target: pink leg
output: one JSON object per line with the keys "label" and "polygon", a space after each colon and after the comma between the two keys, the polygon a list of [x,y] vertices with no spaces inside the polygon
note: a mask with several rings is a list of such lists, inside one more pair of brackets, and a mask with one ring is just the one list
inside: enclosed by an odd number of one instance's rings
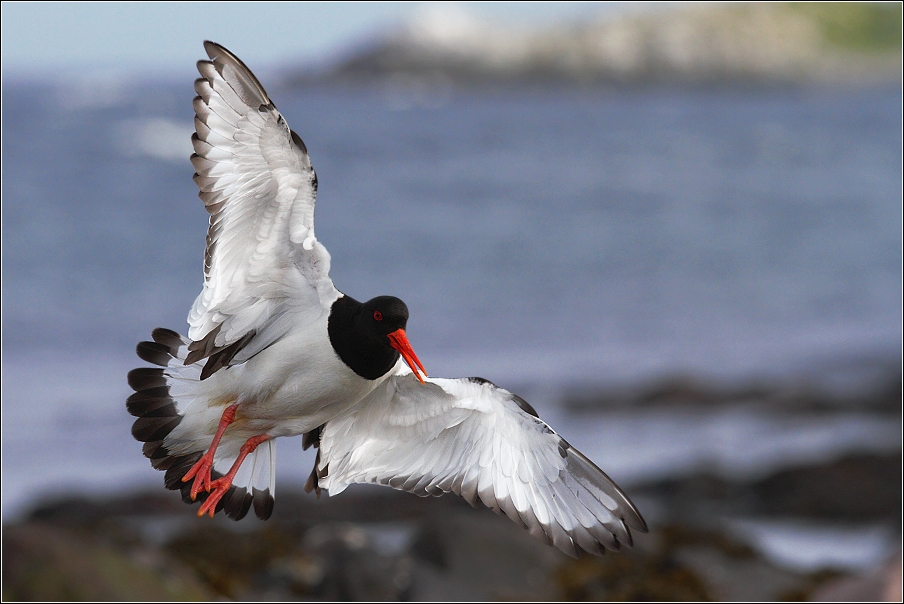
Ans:
{"label": "pink leg", "polygon": [[198,513],[199,518],[208,512],[211,519],[214,515],[216,505],[229,490],[231,488],[233,480],[245,458],[256,449],[258,445],[270,438],[267,434],[261,434],[249,438],[241,448],[239,455],[226,475],[212,482],[208,490],[212,491],[205,502],[202,505]]}
{"label": "pink leg", "polygon": [[227,427],[235,421],[238,404],[233,404],[226,408],[220,420],[216,433],[208,450],[192,467],[181,480],[186,483],[194,477],[194,482],[191,489],[190,494],[192,500],[196,499],[198,493],[203,490],[210,491],[211,487],[211,471],[214,459],[214,455],[218,445]]}

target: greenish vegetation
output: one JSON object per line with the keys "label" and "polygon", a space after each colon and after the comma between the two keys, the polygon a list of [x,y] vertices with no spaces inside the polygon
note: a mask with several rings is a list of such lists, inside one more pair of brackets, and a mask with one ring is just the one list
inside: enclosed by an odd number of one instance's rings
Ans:
{"label": "greenish vegetation", "polygon": [[812,18],[822,30],[824,39],[829,45],[861,52],[883,52],[900,51],[902,42],[902,4],[898,2],[869,2],[865,3],[845,2],[839,3],[790,3],[791,8]]}

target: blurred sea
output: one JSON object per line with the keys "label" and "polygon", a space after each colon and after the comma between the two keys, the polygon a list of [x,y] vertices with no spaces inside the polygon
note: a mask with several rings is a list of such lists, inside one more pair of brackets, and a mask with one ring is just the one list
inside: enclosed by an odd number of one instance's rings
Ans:
{"label": "blurred sea", "polygon": [[[804,384],[828,397],[856,399],[882,389],[900,371],[902,332],[901,91],[897,89],[408,92],[317,88],[269,91],[288,122],[305,140],[319,177],[316,233],[332,254],[332,278],[339,289],[360,300],[387,293],[401,297],[410,307],[409,339],[432,376],[483,376],[528,398],[549,423],[623,485],[706,466],[744,476],[853,451],[893,451],[900,447],[900,424],[853,406],[838,414],[785,417],[741,408],[616,410],[576,414],[564,407],[565,392],[639,385],[678,374],[729,387],[747,383]],[[3,445],[3,517],[15,514],[36,496],[68,489],[107,491],[162,482],[130,435],[125,373],[140,364],[133,347],[159,325],[185,332],[185,316],[200,288],[206,215],[190,176],[191,84],[140,87],[109,82],[40,84],[3,83]],[[296,439],[280,444],[280,480],[304,480],[312,462]]]}

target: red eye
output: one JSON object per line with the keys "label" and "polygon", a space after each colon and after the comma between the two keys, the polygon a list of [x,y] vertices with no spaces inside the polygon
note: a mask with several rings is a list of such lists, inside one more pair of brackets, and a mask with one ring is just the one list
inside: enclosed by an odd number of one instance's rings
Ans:
{"label": "red eye", "polygon": [[381,321],[383,318],[382,313],[379,311],[374,311],[373,316],[373,318],[377,321]]}

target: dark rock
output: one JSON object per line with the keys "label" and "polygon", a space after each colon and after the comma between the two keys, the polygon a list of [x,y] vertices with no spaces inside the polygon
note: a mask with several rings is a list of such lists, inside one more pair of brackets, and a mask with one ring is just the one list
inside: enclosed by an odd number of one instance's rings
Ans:
{"label": "dark rock", "polygon": [[898,602],[902,601],[902,553],[900,549],[895,555],[883,564],[859,575],[843,577],[833,577],[805,595],[812,601],[839,602],[864,602],[875,601]]}
{"label": "dark rock", "polygon": [[532,536],[506,518],[498,516],[487,509],[465,509],[438,513],[420,520],[412,548],[415,565],[412,579],[411,596],[412,600],[469,601],[518,600],[545,601],[559,599],[560,595],[553,574],[558,565],[570,558]]}
{"label": "dark rock", "polygon": [[902,507],[902,460],[900,454],[888,455],[865,455],[849,457],[828,465],[782,471],[751,486],[751,492],[758,502],[758,511],[765,514],[816,517],[850,521],[879,520],[899,521]]}
{"label": "dark rock", "polygon": [[27,516],[29,520],[67,526],[92,526],[111,519],[132,516],[168,515],[190,510],[182,501],[178,494],[155,490],[145,492],[131,493],[113,497],[91,497],[83,495],[58,496],[38,503]]}
{"label": "dark rock", "polygon": [[[322,524],[311,529],[305,536],[301,546],[309,561],[313,559],[319,570],[315,573],[308,573],[306,585],[310,594],[326,600],[375,600],[379,601],[394,600],[407,600],[411,582],[412,562],[407,556],[382,555],[375,550],[367,531],[359,525],[351,523]],[[312,575],[319,580],[310,581]]]}
{"label": "dark rock", "polygon": [[698,574],[667,556],[640,557],[636,556],[607,556],[602,559],[584,557],[560,568],[557,577],[563,591],[563,599],[573,601],[710,601],[713,597]]}
{"label": "dark rock", "polygon": [[300,537],[280,526],[268,527],[253,533],[241,533],[202,520],[194,529],[179,535],[167,544],[166,551],[183,564],[192,569],[217,593],[230,598],[238,598],[255,575],[262,572],[275,560],[293,551]]}
{"label": "dark rock", "polygon": [[705,474],[631,489],[661,511],[649,535],[637,535],[634,549],[595,558],[570,559],[509,521],[482,508],[474,509],[458,497],[422,498],[380,487],[354,487],[337,497],[319,499],[291,488],[282,488],[270,521],[197,518],[176,494],[165,492],[108,498],[70,497],[41,503],[22,524],[5,526],[3,548],[4,599],[98,599],[140,600],[210,598],[289,600],[293,599],[528,600],[582,599],[753,600],[808,596],[832,577],[824,573],[811,575],[777,567],[721,529],[717,519],[742,515],[896,522],[901,508],[901,455],[857,455],[833,463],[787,470],[750,484]]}
{"label": "dark rock", "polygon": [[675,523],[659,527],[635,549],[617,555],[564,561],[556,573],[563,599],[591,601],[775,601],[795,594],[804,597],[838,574],[832,573],[805,574],[780,568],[758,556],[754,550],[721,531]]}
{"label": "dark rock", "polygon": [[684,478],[665,480],[633,489],[634,493],[658,500],[668,512],[669,518],[686,520],[712,514],[737,515],[793,516],[857,522],[878,521],[899,525],[902,502],[902,462],[900,452],[889,455],[855,455],[830,463],[784,470],[766,478],[752,483],[728,480],[711,474],[699,474]]}
{"label": "dark rock", "polygon": [[83,531],[35,522],[5,527],[3,532],[2,595],[4,601],[202,601],[211,599],[213,594],[194,576],[166,557],[144,548],[124,548],[106,542]]}
{"label": "dark rock", "polygon": [[901,417],[902,373],[899,359],[865,358],[848,361],[840,361],[786,378],[759,379],[753,378],[735,383],[723,382],[692,374],[663,375],[632,383],[600,385],[573,385],[565,390],[561,403],[565,408],[575,412],[588,412],[646,408],[725,408],[732,405],[753,406],[766,412],[789,413],[829,413],[843,411],[871,412],[896,417]]}
{"label": "dark rock", "polygon": [[444,538],[436,528],[433,523],[426,523],[422,527],[417,538],[414,542],[411,549],[414,556],[440,570],[445,570],[448,566],[448,554]]}

